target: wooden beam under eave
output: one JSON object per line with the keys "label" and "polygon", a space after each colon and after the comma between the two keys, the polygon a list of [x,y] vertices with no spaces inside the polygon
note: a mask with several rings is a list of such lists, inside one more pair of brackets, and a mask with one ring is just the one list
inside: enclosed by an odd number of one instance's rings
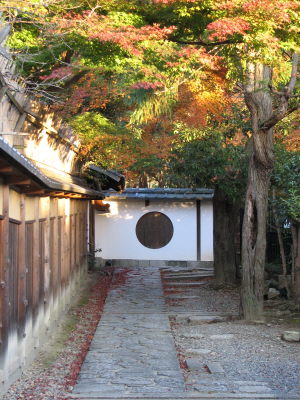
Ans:
{"label": "wooden beam under eave", "polygon": [[72,198],[80,198],[84,195],[78,194],[68,193],[70,194],[68,195]]}
{"label": "wooden beam under eave", "polygon": [[12,178],[7,179],[7,184],[11,186],[12,185],[32,185],[33,181],[29,179],[14,177],[10,177]]}
{"label": "wooden beam under eave", "polygon": [[64,193],[50,193],[51,196],[56,197],[69,198],[74,199],[78,199],[85,198],[86,196],[78,194],[75,194],[67,192],[62,192]]}
{"label": "wooden beam under eave", "polygon": [[14,169],[12,167],[8,166],[6,167],[1,167],[0,170],[0,174],[3,173],[10,173],[14,172]]}
{"label": "wooden beam under eave", "polygon": [[65,192],[49,192],[49,196],[54,197],[65,197]]}
{"label": "wooden beam under eave", "polygon": [[50,194],[45,191],[47,190],[41,189],[39,190],[29,190],[25,192],[26,195],[30,195],[43,196],[47,196]]}

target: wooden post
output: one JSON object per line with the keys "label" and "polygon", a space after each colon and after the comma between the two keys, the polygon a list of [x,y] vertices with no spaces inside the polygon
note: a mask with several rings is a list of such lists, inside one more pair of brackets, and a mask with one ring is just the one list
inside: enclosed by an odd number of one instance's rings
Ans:
{"label": "wooden post", "polygon": [[44,222],[44,259],[43,263],[44,269],[44,296],[43,298],[44,304],[45,327],[47,331],[50,325],[51,313],[51,297],[52,275],[50,263],[50,237],[49,233],[50,229],[50,197],[47,205],[47,214],[46,218]]}
{"label": "wooden post", "polygon": [[25,336],[25,323],[26,303],[27,305],[26,296],[26,274],[25,251],[25,195],[21,193],[20,198],[20,209],[21,223],[19,226],[18,259],[18,269],[17,273],[18,287],[17,291],[18,317],[18,321],[17,325],[18,329],[18,337],[20,342]]}
{"label": "wooden post", "polygon": [[58,255],[58,246],[59,242],[58,231],[58,203],[57,198],[51,199],[53,206],[54,211],[50,223],[50,264],[52,279],[52,290],[54,313],[56,319],[58,315],[58,311],[59,295],[60,294],[59,287],[60,285],[58,273],[58,262],[59,264]]}
{"label": "wooden post", "polygon": [[1,324],[1,348],[0,369],[3,369],[3,364],[8,343],[8,333],[9,323],[8,319],[9,313],[7,312],[8,308],[8,292],[7,271],[8,265],[9,243],[9,185],[3,185],[3,218],[1,222],[1,247],[0,272],[0,290]]}
{"label": "wooden post", "polygon": [[33,254],[32,277],[32,312],[33,330],[33,334],[36,346],[38,346],[38,342],[39,338],[38,335],[39,329],[38,322],[39,300],[39,284],[40,276],[39,263],[40,265],[39,256],[39,198],[35,196],[34,200],[35,218],[33,229],[33,241],[35,244],[33,247]]}

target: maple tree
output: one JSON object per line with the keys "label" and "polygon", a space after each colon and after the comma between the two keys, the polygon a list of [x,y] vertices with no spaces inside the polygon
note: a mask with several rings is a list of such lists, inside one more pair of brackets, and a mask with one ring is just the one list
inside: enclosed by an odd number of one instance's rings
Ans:
{"label": "maple tree", "polygon": [[[11,47],[22,49],[27,48],[27,60],[21,57],[23,69],[35,87],[53,91],[56,96],[66,96],[71,104],[75,97],[75,112],[96,111],[126,124],[143,128],[158,118],[175,122],[182,122],[195,126],[205,125],[218,118],[231,107],[235,96],[243,99],[249,111],[251,126],[251,140],[248,178],[243,229],[242,266],[243,270],[242,291],[242,310],[246,319],[261,319],[263,309],[263,280],[266,234],[266,211],[270,178],[274,163],[273,132],[277,123],[298,109],[297,95],[299,38],[299,2],[295,0],[222,0],[215,2],[208,0],[150,0],[146,2],[135,0],[119,1],[109,0],[73,1],[49,0],[46,5],[41,1],[22,1],[23,13],[19,12],[20,6],[14,2],[0,1],[9,21],[14,21],[15,31],[11,39]],[[25,28],[32,36],[32,40],[21,39]],[[99,80],[110,83],[97,93]]]}
{"label": "maple tree", "polygon": [[174,187],[203,187],[214,188],[215,192],[213,201],[214,205],[214,257],[215,281],[217,285],[231,285],[236,282],[239,263],[237,255],[240,251],[238,240],[240,235],[240,226],[239,219],[243,201],[246,178],[246,159],[244,146],[247,140],[238,127],[239,121],[235,121],[232,114],[230,119],[201,128],[192,128],[181,122],[178,127],[181,140],[176,143],[173,150],[176,155],[171,161],[167,173],[167,185]]}

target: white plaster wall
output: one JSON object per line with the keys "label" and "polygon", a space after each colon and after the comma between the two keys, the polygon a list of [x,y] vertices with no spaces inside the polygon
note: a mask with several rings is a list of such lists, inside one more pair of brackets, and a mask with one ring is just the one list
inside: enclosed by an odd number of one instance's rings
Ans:
{"label": "white plaster wall", "polygon": [[214,261],[213,250],[213,203],[210,201],[201,201],[201,212],[200,210],[201,220],[200,226],[201,234],[201,261]]}
{"label": "white plaster wall", "polygon": [[26,196],[25,201],[25,218],[27,221],[31,221],[35,220],[35,198]]}
{"label": "white plaster wall", "polygon": [[9,199],[9,217],[16,220],[20,221],[21,217],[21,197],[19,193],[11,189],[10,188]]}
{"label": "white plaster wall", "polygon": [[[110,207],[110,213],[102,214],[96,211],[95,223],[96,249],[101,248],[102,252],[98,253],[101,258],[108,259],[128,259],[151,260],[174,260],[193,261],[197,260],[197,255],[196,228],[197,230],[196,206],[195,202],[162,202],[151,200],[150,205],[146,207],[143,200],[109,201]],[[173,223],[174,231],[172,240],[164,247],[160,249],[150,249],[142,245],[138,240],[135,233],[136,225],[141,216],[151,211],[158,211],[163,213],[169,217]],[[212,253],[212,240],[210,244],[211,235],[208,234],[202,244],[205,257],[207,261]],[[208,205],[202,210],[207,222],[212,208]]]}

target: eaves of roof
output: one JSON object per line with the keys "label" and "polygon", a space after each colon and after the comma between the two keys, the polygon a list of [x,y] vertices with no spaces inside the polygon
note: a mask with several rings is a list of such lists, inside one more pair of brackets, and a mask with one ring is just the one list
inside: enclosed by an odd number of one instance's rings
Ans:
{"label": "eaves of roof", "polygon": [[108,191],[104,192],[106,198],[113,200],[124,200],[128,199],[149,200],[153,199],[162,200],[182,201],[201,200],[211,200],[214,195],[214,190],[210,189],[202,188],[191,189],[187,188],[157,188],[153,189],[137,188],[129,188],[121,193],[113,193],[112,191]]}
{"label": "eaves of roof", "polygon": [[94,190],[81,185],[64,182],[59,176],[50,178],[46,174],[42,172],[29,160],[14,148],[12,147],[0,136],[0,157],[12,166],[29,178],[36,184],[47,192],[63,192],[80,195],[92,199],[103,199],[105,195],[100,191]]}
{"label": "eaves of roof", "polygon": [[109,190],[107,189],[112,188],[116,191],[121,191],[124,189],[125,185],[125,179],[124,175],[121,174],[116,171],[108,170],[106,170],[98,166],[91,164],[93,165],[89,165],[89,170],[91,174],[101,181],[101,183],[103,190]]}

